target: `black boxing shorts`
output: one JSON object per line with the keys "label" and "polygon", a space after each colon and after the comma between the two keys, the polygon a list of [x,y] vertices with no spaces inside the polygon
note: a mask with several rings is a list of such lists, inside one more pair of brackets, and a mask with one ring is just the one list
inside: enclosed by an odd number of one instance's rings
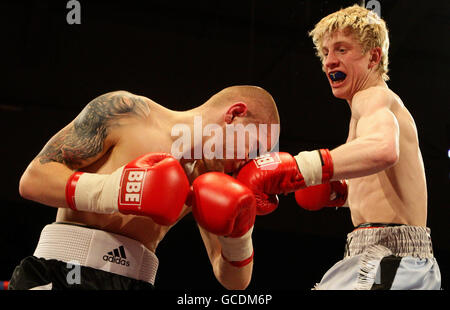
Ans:
{"label": "black boxing shorts", "polygon": [[67,289],[90,290],[120,290],[153,289],[158,265],[158,260],[156,255],[139,242],[123,236],[82,226],[58,223],[54,223],[44,227],[34,254],[22,260],[15,269],[9,284],[9,290],[60,290]]}
{"label": "black boxing shorts", "polygon": [[[14,271],[8,287],[9,290],[150,290],[154,289],[153,284],[144,281],[132,279],[127,277],[105,271],[83,266],[75,267],[74,265],[52,259],[49,260],[30,256],[23,259]],[[74,272],[79,270],[79,278]]]}

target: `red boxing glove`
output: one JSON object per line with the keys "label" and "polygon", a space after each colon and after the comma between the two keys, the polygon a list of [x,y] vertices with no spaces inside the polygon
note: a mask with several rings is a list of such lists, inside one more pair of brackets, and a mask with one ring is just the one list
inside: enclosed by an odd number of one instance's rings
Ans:
{"label": "red boxing glove", "polygon": [[208,172],[197,177],[193,183],[192,210],[193,214],[199,225],[211,233],[222,236],[235,237],[239,237],[243,235],[254,225],[256,212],[255,207],[256,202],[253,192],[240,182],[228,175],[218,172]]}
{"label": "red boxing glove", "polygon": [[274,198],[276,194],[289,193],[307,186],[328,182],[332,176],[333,172],[333,166],[329,150],[322,149],[310,152],[302,152],[294,157],[285,152],[269,153],[256,158],[242,167],[238,174],[237,179],[244,183],[254,192],[257,199],[257,206],[258,214],[266,214],[271,212],[276,209],[279,200]]}
{"label": "red boxing glove", "polygon": [[151,217],[157,223],[161,225],[171,225],[175,223],[181,212],[189,191],[189,184],[186,174],[177,160],[168,153],[150,153],[139,157],[128,164],[118,169],[109,175],[78,172],[74,173],[69,179],[66,186],[66,201],[73,210],[101,213],[111,213],[119,211],[124,214],[131,214]]}
{"label": "red boxing glove", "polygon": [[251,190],[237,180],[223,173],[217,172],[208,172],[196,178],[193,183],[192,190],[192,209],[193,215],[199,225],[206,230],[219,236],[219,240],[222,246],[222,256],[230,263],[235,266],[240,267],[244,266],[253,260],[253,249],[251,236],[256,214],[256,202],[255,197]]}
{"label": "red boxing glove", "polygon": [[333,181],[329,183],[322,184],[301,189],[295,192],[295,198],[298,205],[305,209],[312,211],[316,211],[321,209],[324,207],[340,207],[344,205],[347,199],[348,193],[348,187],[346,181],[342,180],[343,181]]}

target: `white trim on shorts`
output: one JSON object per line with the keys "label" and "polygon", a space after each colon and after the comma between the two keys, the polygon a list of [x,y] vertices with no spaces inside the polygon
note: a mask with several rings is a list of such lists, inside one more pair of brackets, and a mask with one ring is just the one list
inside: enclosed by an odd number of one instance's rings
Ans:
{"label": "white trim on shorts", "polygon": [[45,226],[41,233],[37,247],[33,255],[38,258],[53,259],[68,263],[72,263],[77,262],[81,266],[89,267],[113,273],[134,279],[140,280],[154,284],[159,261],[155,254],[138,241],[120,235],[99,230],[75,225],[54,223]]}

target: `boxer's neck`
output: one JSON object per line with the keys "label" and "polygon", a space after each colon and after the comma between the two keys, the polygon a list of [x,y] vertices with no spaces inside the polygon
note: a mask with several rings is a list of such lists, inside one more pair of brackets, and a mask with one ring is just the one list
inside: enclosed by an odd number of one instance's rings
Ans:
{"label": "boxer's neck", "polygon": [[362,91],[372,87],[383,87],[388,88],[387,83],[382,79],[381,75],[377,76],[373,75],[371,79],[370,79],[365,83],[363,87],[353,94],[351,98],[346,100],[350,107],[352,106],[352,101],[356,94],[357,94]]}

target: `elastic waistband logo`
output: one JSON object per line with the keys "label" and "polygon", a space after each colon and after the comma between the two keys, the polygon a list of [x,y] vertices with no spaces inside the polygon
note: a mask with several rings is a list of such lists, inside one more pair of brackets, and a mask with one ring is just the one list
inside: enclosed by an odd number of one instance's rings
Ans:
{"label": "elastic waistband logo", "polygon": [[103,256],[103,260],[106,261],[128,267],[130,266],[130,263],[126,258],[125,250],[123,246],[114,249]]}

